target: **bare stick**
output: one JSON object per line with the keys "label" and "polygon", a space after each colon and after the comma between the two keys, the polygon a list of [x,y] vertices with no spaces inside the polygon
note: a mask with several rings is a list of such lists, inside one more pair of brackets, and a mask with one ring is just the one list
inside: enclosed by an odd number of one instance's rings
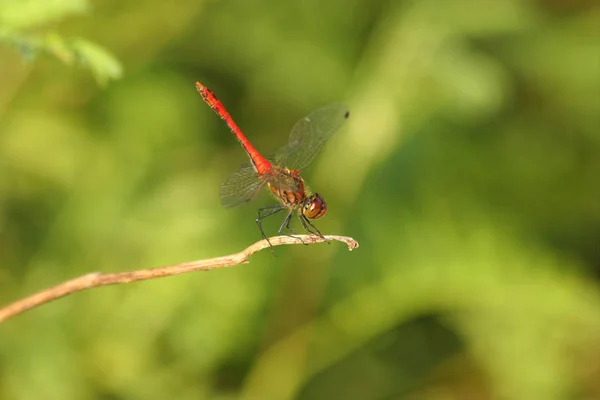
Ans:
{"label": "bare stick", "polygon": [[[0,323],[30,309],[57,299],[86,289],[108,285],[128,283],[138,281],[182,274],[197,271],[205,271],[217,268],[233,266],[244,263],[248,263],[249,256],[270,246],[265,239],[255,243],[239,253],[210,259],[189,262],[168,266],[127,272],[106,274],[95,272],[70,280],[27,297],[0,309]],[[294,237],[286,236],[277,236],[269,239],[273,246],[290,244],[313,243],[320,243],[332,240],[343,242],[348,245],[349,250],[353,250],[359,246],[358,242],[349,237],[329,235],[322,238],[315,235],[298,235]]]}

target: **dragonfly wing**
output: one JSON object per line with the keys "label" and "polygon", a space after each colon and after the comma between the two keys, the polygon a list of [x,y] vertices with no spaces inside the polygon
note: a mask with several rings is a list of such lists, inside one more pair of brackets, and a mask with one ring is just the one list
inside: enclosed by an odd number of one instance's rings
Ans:
{"label": "dragonfly wing", "polygon": [[291,132],[288,144],[278,151],[277,156],[279,164],[288,168],[301,171],[305,169],[313,160],[336,130],[338,130],[349,117],[349,110],[345,105],[339,104],[334,104],[318,109],[296,123]]}
{"label": "dragonfly wing", "polygon": [[263,186],[265,182],[259,178],[252,164],[243,164],[239,171],[231,174],[225,182],[221,185],[220,192],[220,197],[222,205],[227,208],[234,207],[252,200]]}

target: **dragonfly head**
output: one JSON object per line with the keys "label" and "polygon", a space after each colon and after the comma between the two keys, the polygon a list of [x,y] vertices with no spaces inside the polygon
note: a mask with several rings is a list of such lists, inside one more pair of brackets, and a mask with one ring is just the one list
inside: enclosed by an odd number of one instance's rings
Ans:
{"label": "dragonfly head", "polygon": [[313,193],[315,194],[310,195],[304,203],[302,209],[302,213],[306,218],[311,219],[316,219],[322,217],[326,213],[327,209],[327,205],[322,196],[317,193]]}

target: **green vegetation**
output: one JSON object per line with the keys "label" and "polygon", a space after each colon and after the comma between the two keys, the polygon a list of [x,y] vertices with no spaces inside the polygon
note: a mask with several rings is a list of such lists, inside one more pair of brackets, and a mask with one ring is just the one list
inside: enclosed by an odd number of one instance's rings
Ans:
{"label": "green vegetation", "polygon": [[[249,265],[82,292],[38,308],[0,324],[0,399],[423,399],[427,400],[468,399],[552,400],[600,398],[600,37],[598,26],[600,3],[594,0],[342,0],[129,2],[70,0],[0,0],[0,305],[91,271],[118,272],[236,253],[261,237],[254,222],[257,208],[273,203],[266,193],[247,206],[224,210],[218,201],[219,184],[245,160],[245,154],[222,122],[202,101],[193,84],[197,79],[213,90],[258,149],[267,153],[284,144],[294,122],[323,104],[345,101],[352,115],[303,176],[328,202],[328,215],[315,222],[322,232],[355,237],[362,247],[350,253],[342,244],[282,247],[253,256]],[[268,232],[275,233],[281,219],[265,222]]]}
{"label": "green vegetation", "polygon": [[19,50],[25,60],[31,60],[41,53],[49,54],[69,65],[80,65],[90,69],[99,83],[104,84],[110,80],[120,78],[122,74],[122,67],[108,52],[95,44],[81,38],[67,39],[53,31],[47,32],[44,26],[67,16],[84,12],[88,8],[87,0],[5,0],[0,6],[0,44],[7,44]]}

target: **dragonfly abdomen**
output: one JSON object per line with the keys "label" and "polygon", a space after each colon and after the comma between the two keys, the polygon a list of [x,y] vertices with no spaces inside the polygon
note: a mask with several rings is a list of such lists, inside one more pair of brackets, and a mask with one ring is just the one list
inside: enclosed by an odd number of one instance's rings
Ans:
{"label": "dragonfly abdomen", "polygon": [[199,82],[196,82],[196,87],[205,103],[209,105],[214,112],[225,122],[248,155],[257,172],[261,174],[268,173],[272,168],[271,163],[262,156],[254,147],[245,136],[226,110],[224,106],[210,90]]}

